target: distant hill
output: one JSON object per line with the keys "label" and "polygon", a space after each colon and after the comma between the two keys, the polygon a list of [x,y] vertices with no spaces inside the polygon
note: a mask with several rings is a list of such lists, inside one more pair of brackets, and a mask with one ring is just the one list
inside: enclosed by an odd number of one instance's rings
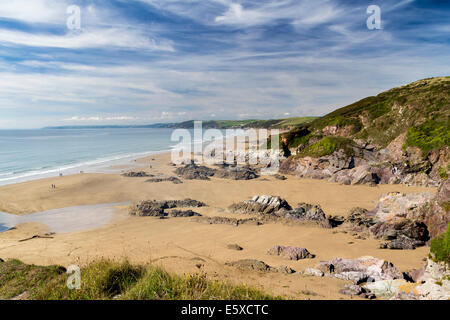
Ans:
{"label": "distant hill", "polygon": [[[210,120],[202,122],[202,127],[207,129],[208,128],[227,129],[234,128],[272,128],[289,129],[312,121],[318,117],[293,117],[293,118],[266,120]],[[194,128],[194,120],[175,123],[160,123],[145,125],[105,125],[71,126],[62,126],[46,127],[43,129],[104,129],[137,128],[184,128],[189,129]]]}

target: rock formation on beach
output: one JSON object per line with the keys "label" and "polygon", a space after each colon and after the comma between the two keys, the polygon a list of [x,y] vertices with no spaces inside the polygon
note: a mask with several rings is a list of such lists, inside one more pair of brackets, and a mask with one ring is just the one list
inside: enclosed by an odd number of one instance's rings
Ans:
{"label": "rock formation on beach", "polygon": [[232,204],[228,209],[231,213],[248,214],[254,214],[259,216],[263,221],[278,220],[294,222],[310,222],[315,223],[327,228],[332,228],[338,223],[332,218],[327,218],[320,206],[303,203],[299,203],[297,208],[293,209],[287,201],[277,196],[262,195],[260,196],[255,196],[249,200],[245,200],[239,203]]}
{"label": "rock formation on beach", "polygon": [[174,217],[199,216],[201,215],[190,210],[186,211],[175,210],[167,212],[166,209],[181,208],[194,208],[203,207],[207,205],[197,200],[187,199],[184,200],[178,200],[158,201],[154,200],[148,201],[141,201],[130,206],[129,213],[130,215],[139,216],[165,217],[169,216]]}
{"label": "rock formation on beach", "polygon": [[249,180],[258,178],[260,176],[253,169],[247,166],[224,165],[218,166],[218,169],[210,168],[206,166],[201,166],[194,163],[190,163],[182,167],[177,168],[175,172],[177,175],[185,179],[192,180],[210,180],[212,176],[219,178],[237,180]]}
{"label": "rock formation on beach", "polygon": [[306,248],[295,247],[291,246],[282,246],[276,245],[267,252],[268,255],[275,255],[283,257],[284,259],[297,261],[297,260],[309,258],[314,258],[314,255],[309,252]]}
{"label": "rock formation on beach", "polygon": [[431,186],[438,186],[447,179],[450,173],[450,124],[450,77],[441,77],[422,80],[381,93],[374,97],[369,97],[350,105],[334,111],[309,123],[304,124],[282,135],[282,148],[287,159],[281,164],[281,171],[308,178],[325,179],[343,184],[400,184]]}

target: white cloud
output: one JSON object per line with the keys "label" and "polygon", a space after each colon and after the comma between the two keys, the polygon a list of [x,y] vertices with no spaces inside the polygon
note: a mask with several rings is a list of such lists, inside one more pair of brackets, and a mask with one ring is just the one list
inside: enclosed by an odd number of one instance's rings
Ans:
{"label": "white cloud", "polygon": [[54,1],[56,0],[1,0],[0,5],[0,17],[9,19],[18,20],[28,23],[45,23],[49,24],[54,23],[63,23],[67,18],[66,10],[68,2],[64,0]]}
{"label": "white cloud", "polygon": [[123,121],[132,120],[136,120],[139,118],[128,116],[105,116],[107,117],[95,116],[87,117],[73,116],[73,117],[62,119],[62,121],[77,122],[96,121],[96,122],[101,121]]}
{"label": "white cloud", "polygon": [[67,48],[68,49],[93,48],[109,48],[120,47],[132,49],[160,50],[163,51],[174,51],[170,42],[166,41],[159,43],[136,31],[132,30],[113,28],[104,29],[90,30],[79,34],[69,33],[64,36],[44,34],[36,34],[4,29],[0,29],[0,42],[4,45],[19,45],[35,47]]}

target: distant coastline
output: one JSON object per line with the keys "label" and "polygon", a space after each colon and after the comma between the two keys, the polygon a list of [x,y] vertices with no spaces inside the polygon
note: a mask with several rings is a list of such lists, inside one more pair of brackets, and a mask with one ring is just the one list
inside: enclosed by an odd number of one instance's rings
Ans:
{"label": "distant coastline", "polygon": [[[262,120],[251,119],[247,120],[213,120],[203,121],[202,124],[203,128],[231,129],[232,128],[289,128],[301,124],[311,122],[318,117],[293,117],[293,118]],[[56,130],[71,129],[127,129],[132,128],[139,129],[158,128],[175,129],[179,128],[190,129],[194,128],[194,122],[197,120],[191,120],[187,121],[174,123],[159,123],[143,125],[91,125],[69,126],[55,126],[45,127],[41,129],[52,129]]]}

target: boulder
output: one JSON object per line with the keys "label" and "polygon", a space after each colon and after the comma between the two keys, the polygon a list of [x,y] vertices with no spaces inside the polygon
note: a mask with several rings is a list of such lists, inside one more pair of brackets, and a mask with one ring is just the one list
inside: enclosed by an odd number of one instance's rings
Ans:
{"label": "boulder", "polygon": [[358,207],[356,207],[351,209],[345,221],[356,227],[361,227],[368,228],[376,224],[377,222],[376,218],[368,215],[368,210]]}
{"label": "boulder", "polygon": [[280,210],[291,210],[290,205],[283,199],[279,197],[275,196],[261,195],[263,196],[255,196],[250,200],[246,200],[240,203],[234,204],[229,207],[230,211],[235,213],[252,214],[268,214],[277,215]]}
{"label": "boulder", "polygon": [[153,175],[150,175],[143,171],[137,172],[130,171],[132,172],[127,172],[123,174],[122,175],[126,177],[150,177]]}
{"label": "boulder", "polygon": [[282,246],[276,245],[267,252],[267,254],[271,255],[275,255],[283,257],[284,259],[293,260],[297,261],[297,260],[309,258],[314,258],[314,254],[313,256],[306,248],[295,247],[291,246]]}
{"label": "boulder", "polygon": [[236,180],[248,180],[255,179],[259,177],[257,173],[252,169],[249,167],[230,166],[216,172],[215,176],[219,178],[222,178]]}
{"label": "boulder", "polygon": [[424,222],[427,226],[430,234],[430,238],[433,238],[445,232],[450,221],[450,180],[446,179],[440,186],[436,195],[432,200],[427,203],[423,204],[419,209],[412,212],[408,213],[407,217],[411,219],[416,219]]}
{"label": "boulder", "polygon": [[381,244],[380,247],[382,249],[388,249],[407,250],[413,250],[417,248],[425,245],[425,242],[420,240],[415,240],[407,237],[403,235],[399,235],[401,236],[396,237],[396,239],[386,243]]}
{"label": "boulder", "polygon": [[424,204],[430,201],[433,197],[431,193],[426,192],[422,193],[418,193],[404,194],[397,192],[392,192],[382,196],[379,200],[375,208],[367,213],[371,216],[373,216],[377,219],[382,222],[391,220],[397,218],[405,218],[409,215],[415,210],[417,210]]}
{"label": "boulder", "polygon": [[304,275],[311,276],[323,277],[324,276],[324,272],[318,269],[314,268],[306,268],[303,272]]}
{"label": "boulder", "polygon": [[251,271],[268,272],[276,272],[277,270],[271,267],[262,261],[254,259],[242,259],[244,260],[240,260],[226,263],[226,265],[234,267],[241,270]]}
{"label": "boulder", "polygon": [[217,171],[217,170],[209,168],[205,166],[199,166],[194,163],[190,163],[192,164],[185,165],[184,167],[180,167],[175,170],[175,172],[177,175],[189,180],[209,180]]}
{"label": "boulder", "polygon": [[176,177],[159,177],[157,178],[153,178],[146,180],[146,182],[155,183],[164,182],[168,181],[173,183],[176,184],[182,184],[183,182],[183,181]]}
{"label": "boulder", "polygon": [[435,262],[430,259],[428,259],[425,266],[425,269],[422,276],[418,280],[423,283],[416,287],[416,292],[420,295],[422,299],[429,300],[450,300],[450,266],[442,262]]}
{"label": "boulder", "polygon": [[359,285],[351,284],[346,284],[343,289],[342,289],[339,291],[341,294],[353,296],[357,296],[362,294],[366,292],[366,290]]}
{"label": "boulder", "polygon": [[202,215],[198,213],[191,210],[185,210],[187,211],[179,210],[172,210],[167,213],[167,216],[172,217],[187,217],[200,216]]}
{"label": "boulder", "polygon": [[168,215],[165,211],[165,209],[179,208],[188,207],[201,207],[207,205],[197,200],[188,199],[183,200],[179,200],[157,201],[153,200],[147,201],[142,201],[137,203],[130,206],[129,215],[140,216],[166,217]]}
{"label": "boulder", "polygon": [[388,240],[403,239],[408,238],[412,240],[425,241],[429,241],[429,235],[427,227],[424,223],[408,219],[395,219],[390,221],[380,222],[373,226],[369,229],[372,234],[378,239]]}
{"label": "boulder", "polygon": [[356,284],[384,280],[403,279],[403,273],[398,270],[393,264],[387,261],[369,256],[353,259],[336,258],[329,261],[321,261],[318,268],[327,275],[341,279],[353,281]]}
{"label": "boulder", "polygon": [[299,203],[297,208],[290,212],[286,213],[285,218],[295,220],[309,221],[318,222],[323,222],[328,221],[325,214],[321,207],[317,205],[313,205],[305,203]]}
{"label": "boulder", "polygon": [[408,287],[407,281],[403,279],[395,279],[393,280],[381,280],[365,284],[365,285],[361,286],[366,290],[372,293],[377,297],[391,298],[402,290],[402,287]]}
{"label": "boulder", "polygon": [[222,224],[236,226],[236,227],[240,225],[251,225],[258,226],[264,224],[258,219],[254,218],[244,219],[240,219],[224,217],[217,216],[213,217],[208,217],[202,216],[204,217],[198,217],[193,219],[194,222],[204,223],[213,225],[214,224]]}

